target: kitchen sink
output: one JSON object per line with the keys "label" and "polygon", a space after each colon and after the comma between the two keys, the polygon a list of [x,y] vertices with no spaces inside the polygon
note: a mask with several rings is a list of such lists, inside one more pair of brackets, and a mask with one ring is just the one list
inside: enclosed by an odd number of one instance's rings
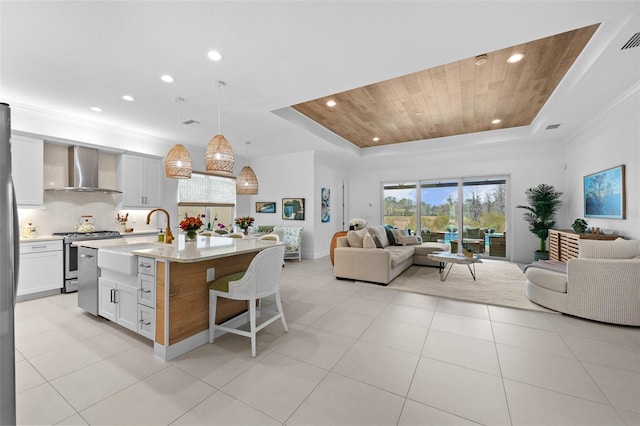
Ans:
{"label": "kitchen sink", "polygon": [[133,254],[132,251],[159,247],[160,243],[136,243],[99,249],[97,266],[101,268],[113,270],[120,273],[128,275],[137,275],[137,255]]}

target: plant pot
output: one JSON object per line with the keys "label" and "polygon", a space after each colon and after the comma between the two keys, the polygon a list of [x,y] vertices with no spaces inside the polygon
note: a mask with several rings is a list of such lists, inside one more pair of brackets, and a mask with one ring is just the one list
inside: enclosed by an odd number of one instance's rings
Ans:
{"label": "plant pot", "polygon": [[549,252],[547,251],[542,251],[538,250],[534,252],[534,261],[543,260],[548,260],[549,258]]}

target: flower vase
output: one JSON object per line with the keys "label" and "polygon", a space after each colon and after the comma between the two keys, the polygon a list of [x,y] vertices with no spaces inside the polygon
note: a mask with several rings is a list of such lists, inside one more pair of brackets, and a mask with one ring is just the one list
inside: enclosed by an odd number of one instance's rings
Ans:
{"label": "flower vase", "polygon": [[195,241],[196,239],[197,234],[196,231],[186,231],[186,241]]}
{"label": "flower vase", "polygon": [[245,228],[243,231],[244,236],[248,236],[249,231],[248,228]]}

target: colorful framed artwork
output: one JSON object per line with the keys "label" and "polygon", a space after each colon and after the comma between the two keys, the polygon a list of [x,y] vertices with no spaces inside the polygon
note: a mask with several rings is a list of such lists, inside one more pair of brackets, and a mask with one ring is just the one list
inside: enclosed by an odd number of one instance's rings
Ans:
{"label": "colorful framed artwork", "polygon": [[256,213],[276,213],[276,202],[256,202],[255,205],[255,209]]}
{"label": "colorful framed artwork", "polygon": [[321,188],[321,221],[324,223],[329,223],[331,218],[330,213],[330,188]]}
{"label": "colorful framed artwork", "polygon": [[305,198],[282,198],[282,219],[289,220],[305,220]]}
{"label": "colorful framed artwork", "polygon": [[588,175],[584,177],[584,207],[585,217],[591,218],[622,219],[626,219],[625,180],[625,165],[621,165],[612,168]]}

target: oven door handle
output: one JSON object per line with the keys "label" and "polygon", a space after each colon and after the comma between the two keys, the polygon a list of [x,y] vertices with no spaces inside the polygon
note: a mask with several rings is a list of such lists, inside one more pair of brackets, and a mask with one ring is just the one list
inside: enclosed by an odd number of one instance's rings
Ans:
{"label": "oven door handle", "polygon": [[85,253],[81,254],[80,255],[81,258],[93,259],[94,257],[93,255],[83,254]]}

